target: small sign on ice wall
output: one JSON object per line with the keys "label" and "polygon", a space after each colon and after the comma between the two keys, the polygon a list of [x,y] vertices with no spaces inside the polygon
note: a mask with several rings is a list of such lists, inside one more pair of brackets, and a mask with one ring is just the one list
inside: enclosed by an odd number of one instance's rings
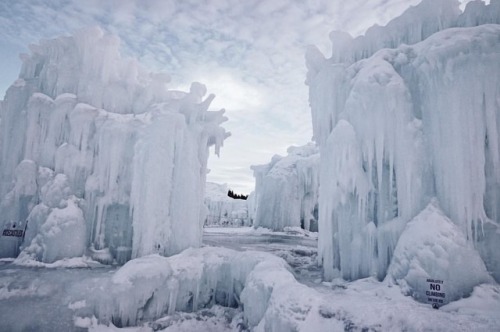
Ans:
{"label": "small sign on ice wall", "polygon": [[433,308],[437,309],[446,303],[446,295],[444,291],[444,286],[443,288],[444,281],[435,279],[427,278],[426,281],[428,286],[425,293],[427,298],[427,302],[431,304]]}
{"label": "small sign on ice wall", "polygon": [[25,226],[22,221],[16,223],[14,222],[9,222],[7,227],[3,230],[2,235],[2,236],[19,237],[23,237],[24,235],[25,230]]}

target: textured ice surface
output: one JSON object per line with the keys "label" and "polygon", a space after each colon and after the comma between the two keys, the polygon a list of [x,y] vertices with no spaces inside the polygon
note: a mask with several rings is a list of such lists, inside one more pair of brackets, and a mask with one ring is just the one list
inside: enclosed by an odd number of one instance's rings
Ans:
{"label": "textured ice surface", "polygon": [[48,262],[65,257],[81,256],[86,248],[95,259],[123,263],[131,258],[156,253],[171,255],[191,246],[201,245],[202,226],[206,212],[203,202],[209,146],[214,146],[217,154],[228,134],[219,125],[226,120],[223,110],[217,112],[207,111],[215,95],[204,98],[207,89],[201,83],[193,83],[189,92],[171,91],[166,88],[169,78],[163,73],[148,73],[132,59],[122,58],[119,52],[120,39],[95,28],[80,31],[73,36],[47,40],[30,46],[31,55],[22,55],[23,64],[18,80],[9,88],[1,105],[2,121],[0,125],[0,230],[29,221],[24,244],[17,238],[0,237],[0,257],[15,257],[21,244],[24,256]]}
{"label": "textured ice surface", "polygon": [[[421,212],[435,196],[444,214],[457,226],[463,237],[471,246],[477,248],[488,269],[498,280],[499,268],[498,242],[500,195],[500,44],[500,1],[492,1],[487,5],[479,1],[470,2],[462,14],[456,1],[448,0],[425,1],[408,10],[386,26],[370,28],[364,36],[353,39],[345,33],[332,33],[333,54],[328,60],[315,48],[309,48],[306,54],[314,137],[320,148],[319,255],[327,280],[339,275],[347,280],[373,276],[384,279],[398,240],[410,239],[410,233],[400,238],[407,222]],[[438,272],[438,257],[429,255],[428,273]],[[466,267],[455,266],[451,274],[462,274],[466,280]],[[479,256],[470,254],[468,258],[479,260]],[[476,267],[482,262],[469,262]],[[470,290],[474,282],[465,287]]]}
{"label": "textured ice surface", "polygon": [[132,260],[112,274],[104,286],[108,292],[85,297],[86,306],[93,308],[92,312],[97,314],[99,323],[106,325],[111,324],[119,326],[138,325],[158,318],[166,314],[172,315],[175,310],[191,312],[216,305],[230,306],[243,308],[244,325],[255,331],[307,331],[311,328],[320,331],[344,328],[344,323],[325,315],[322,310],[326,303],[320,292],[298,283],[285,261],[271,254],[255,251],[238,252],[230,249],[205,247],[200,249],[189,249],[177,255],[166,258],[156,255],[147,256]]}
{"label": "textured ice surface", "polygon": [[229,189],[227,185],[207,182],[206,186],[204,202],[208,210],[206,215],[205,226],[248,226],[253,223],[249,214],[248,200],[234,199],[227,195]]}
{"label": "textured ice surface", "polygon": [[86,234],[85,223],[82,210],[78,207],[76,198],[72,197],[66,201],[66,207],[62,208],[53,208],[44,221],[39,227],[36,235],[31,241],[29,245],[25,247],[18,258],[19,261],[33,260],[51,263],[65,258],[79,257],[85,255],[86,245]]}
{"label": "textured ice surface", "polygon": [[445,283],[440,287],[445,294],[444,303],[456,300],[462,297],[469,296],[475,286],[482,283],[492,282],[492,279],[488,273],[478,253],[466,239],[463,233],[440,209],[436,201],[432,201],[427,207],[407,224],[395,249],[387,278],[398,283],[412,296],[423,302],[427,302],[426,292],[429,288],[428,279],[439,280]]}
{"label": "textured ice surface", "polygon": [[275,230],[282,230],[288,226],[301,227],[307,230],[317,230],[317,210],[319,179],[319,157],[317,148],[314,144],[310,143],[304,146],[288,148],[288,155],[284,157],[275,155],[269,164],[252,166],[256,183],[254,196],[255,204],[255,212],[254,226],[269,228]]}
{"label": "textured ice surface", "polygon": [[[167,313],[172,314],[176,311],[194,311],[217,304],[230,307],[242,305],[251,325],[256,325],[262,318],[267,308],[269,298],[273,291],[272,285],[278,280],[268,269],[296,282],[286,262],[276,256],[259,252],[238,252],[230,249],[205,247],[200,249],[188,249],[180,254],[166,258],[158,255],[150,255],[129,261],[113,274],[105,286],[106,293],[93,295],[87,302],[94,307],[100,321],[112,323],[119,326],[136,325],[142,321],[158,318]],[[266,273],[267,280],[261,280],[260,273]],[[253,287],[257,283],[261,283],[262,287]]]}

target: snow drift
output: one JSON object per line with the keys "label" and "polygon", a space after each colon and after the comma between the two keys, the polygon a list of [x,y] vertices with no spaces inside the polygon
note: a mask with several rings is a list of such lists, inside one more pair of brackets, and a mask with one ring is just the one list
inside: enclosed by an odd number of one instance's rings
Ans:
{"label": "snow drift", "polygon": [[288,154],[285,158],[275,154],[270,163],[251,167],[254,172],[254,176],[256,180],[255,193],[255,215],[254,226],[269,228],[275,230],[282,230],[286,227],[301,227],[307,230],[317,230],[317,220],[319,176],[319,160],[318,149],[312,142],[304,146],[288,148]]}
{"label": "snow drift", "polygon": [[[203,84],[193,82],[189,92],[167,90],[168,75],[148,73],[132,59],[122,58],[119,52],[120,40],[96,28],[78,32],[73,36],[41,41],[39,45],[30,45],[31,55],[21,54],[23,63],[19,78],[8,90],[1,107],[0,176],[0,228],[5,229],[28,221],[23,255],[47,262],[66,256],[81,256],[86,248],[104,260],[116,260],[122,263],[131,258],[156,253],[171,255],[191,246],[200,246],[205,211],[203,201],[209,147],[214,146],[217,153],[228,135],[220,125],[225,119],[223,110],[216,112],[207,111],[214,95],[203,98],[207,91]],[[18,239],[2,237],[0,241],[0,257],[17,256]]]}
{"label": "snow drift", "polygon": [[[335,32],[331,34],[333,46],[332,56],[327,59],[313,46],[306,53],[314,138],[320,148],[319,241],[319,258],[324,268],[325,278],[330,279],[339,274],[346,279],[356,279],[369,276],[385,277],[392,260],[394,272],[398,263],[393,260],[415,254],[427,262],[419,261],[430,278],[442,272],[444,258],[436,253],[420,256],[417,248],[412,254],[403,250],[412,241],[419,248],[433,239],[432,235],[414,238],[408,222],[422,211],[434,197],[445,215],[425,224],[431,233],[440,234],[450,227],[444,220],[454,222],[452,244],[442,246],[443,250],[467,250],[468,266],[453,263],[452,256],[446,266],[451,269],[445,277],[453,278],[456,287],[464,287],[469,292],[474,285],[487,279],[481,269],[481,258],[470,251],[478,250],[488,270],[496,279],[500,280],[499,258],[500,188],[500,44],[500,1],[492,1],[488,6],[479,1],[470,2],[462,14],[454,0],[425,0],[419,5],[411,8],[384,27],[373,27],[363,36],[353,39],[347,33]],[[457,288],[450,293],[464,295]],[[479,267],[472,272],[470,265]]]}

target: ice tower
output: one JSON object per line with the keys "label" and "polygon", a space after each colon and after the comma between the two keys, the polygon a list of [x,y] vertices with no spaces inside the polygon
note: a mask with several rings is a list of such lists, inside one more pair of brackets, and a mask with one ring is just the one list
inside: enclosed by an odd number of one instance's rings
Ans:
{"label": "ice tower", "polygon": [[[328,280],[338,275],[346,279],[375,276],[382,280],[388,273],[397,280],[405,280],[412,289],[417,288],[415,279],[436,276],[456,281],[456,286],[470,289],[475,284],[488,279],[483,262],[491,275],[500,280],[500,76],[500,1],[492,1],[488,6],[480,1],[469,2],[462,14],[455,0],[424,0],[420,5],[411,8],[384,27],[371,27],[364,36],[353,38],[346,33],[334,32],[330,35],[333,44],[332,57],[326,58],[313,46],[307,52],[309,99],[312,112],[314,137],[320,148],[319,239],[319,256]],[[407,246],[404,242],[416,239],[419,245]],[[459,255],[464,261],[455,260]]]}
{"label": "ice tower", "polygon": [[203,100],[207,88],[199,83],[193,83],[189,92],[172,91],[165,88],[170,78],[166,75],[148,73],[132,59],[122,58],[119,52],[120,40],[95,28],[78,32],[73,36],[41,41],[38,45],[30,45],[31,55],[21,54],[23,63],[19,78],[8,90],[1,106],[0,177],[0,224],[1,230],[27,226],[23,243],[13,237],[2,236],[0,240],[0,257],[17,256],[20,243],[22,251],[19,259],[32,259],[48,262],[70,256],[79,256],[89,253],[100,260],[124,262],[129,259],[152,253],[171,255],[191,246],[200,246],[205,209],[203,203],[207,160],[210,146],[214,146],[217,154],[228,134],[219,125],[226,120],[223,110],[217,112],[207,111],[214,95]]}
{"label": "ice tower", "polygon": [[302,146],[292,146],[287,149],[288,156],[282,157],[276,154],[268,164],[251,166],[256,182],[254,197],[255,203],[255,215],[254,226],[269,228],[275,230],[282,230],[286,227],[302,227],[303,229],[317,231],[319,164],[319,158],[318,149],[313,142]]}

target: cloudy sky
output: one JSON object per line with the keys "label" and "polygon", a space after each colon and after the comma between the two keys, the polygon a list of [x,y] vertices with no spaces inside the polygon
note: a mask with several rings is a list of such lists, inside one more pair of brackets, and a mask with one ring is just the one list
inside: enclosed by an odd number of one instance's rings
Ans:
{"label": "cloudy sky", "polygon": [[344,30],[355,36],[361,34],[373,24],[383,25],[412,5],[418,4],[419,0],[159,0],[0,0],[0,99],[17,76],[20,68],[19,53],[28,52],[27,45],[41,39],[71,34],[80,28],[97,25],[122,38],[122,54],[137,58],[150,71],[166,71],[172,76],[171,89],[187,88],[192,81],[202,82],[217,96],[212,105],[214,109],[225,108],[229,121],[223,126],[233,134],[226,140],[219,159],[212,155],[209,161],[209,181],[228,184],[237,192],[249,193],[254,184],[250,165],[267,163],[274,154],[285,154],[287,146],[304,144],[311,140],[312,130],[307,88],[304,84],[306,70],[304,58],[305,46],[315,44],[326,56],[330,55],[329,31]]}

